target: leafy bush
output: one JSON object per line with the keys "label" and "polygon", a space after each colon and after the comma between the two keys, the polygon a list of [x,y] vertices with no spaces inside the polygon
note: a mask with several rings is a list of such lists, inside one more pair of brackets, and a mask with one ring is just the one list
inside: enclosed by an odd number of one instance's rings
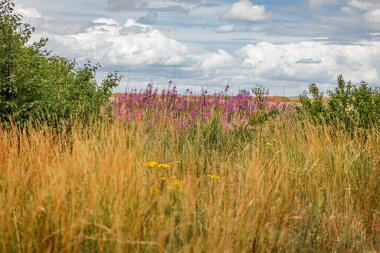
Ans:
{"label": "leafy bush", "polygon": [[380,123],[380,89],[368,87],[368,84],[364,81],[361,82],[360,86],[356,87],[350,81],[346,83],[342,75],[339,75],[337,79],[338,86],[332,91],[328,91],[329,96],[325,102],[324,100],[323,93],[320,92],[316,84],[309,84],[309,92],[312,98],[309,98],[306,93],[300,96],[300,101],[303,106],[299,108],[308,115],[314,122],[319,123],[335,124],[341,126],[349,130],[357,127],[365,129]]}
{"label": "leafy bush", "polygon": [[59,123],[66,122],[68,125],[73,117],[81,118],[85,122],[94,117],[98,117],[101,109],[109,100],[112,89],[118,85],[121,77],[116,73],[109,73],[107,78],[98,86],[95,77],[96,71],[100,65],[93,65],[89,62],[82,67],[78,67],[76,62],[68,60],[62,57],[52,55],[43,49],[47,42],[46,38],[32,44],[28,43],[35,29],[28,24],[22,23],[22,17],[14,12],[14,4],[8,0],[0,0],[0,119],[1,125],[7,125],[11,119],[18,126],[25,125],[30,119],[47,120],[55,119],[49,122]]}

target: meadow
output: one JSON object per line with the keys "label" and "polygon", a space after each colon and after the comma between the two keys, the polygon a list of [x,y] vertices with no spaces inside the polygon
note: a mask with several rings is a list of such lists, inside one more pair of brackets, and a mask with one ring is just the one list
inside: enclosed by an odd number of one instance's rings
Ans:
{"label": "meadow", "polygon": [[375,252],[380,250],[380,131],[374,127],[365,132],[357,130],[349,132],[331,125],[316,125],[306,118],[299,118],[293,106],[265,98],[261,100],[243,93],[233,96],[219,94],[195,97],[179,95],[174,92],[159,94],[149,90],[143,94],[135,93],[114,96],[111,109],[113,116],[84,126],[79,119],[69,128],[58,131],[43,123],[37,126],[0,128],[0,252]]}
{"label": "meadow", "polygon": [[15,4],[10,0],[0,0],[0,252],[268,252],[379,252],[380,246],[380,90],[362,82],[356,87],[338,75],[336,88],[324,95],[315,84],[309,84],[309,91],[295,100],[278,97],[268,97],[268,92],[261,86],[231,94],[229,87],[214,95],[204,90],[197,96],[188,91],[180,95],[170,81],[169,88],[158,92],[151,83],[144,90],[118,94],[112,93],[122,80],[119,72],[110,72],[100,83],[95,75],[100,65],[89,62],[80,67],[76,61],[59,56],[46,49],[47,39],[31,40],[35,28],[23,21],[23,16],[15,12]]}

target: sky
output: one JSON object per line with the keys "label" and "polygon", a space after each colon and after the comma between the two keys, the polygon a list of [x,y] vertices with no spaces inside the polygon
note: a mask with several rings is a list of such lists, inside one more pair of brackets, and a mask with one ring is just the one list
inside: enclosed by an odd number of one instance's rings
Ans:
{"label": "sky", "polygon": [[380,0],[193,0],[14,0],[17,12],[23,15],[24,20],[37,29],[31,40],[37,40],[42,37],[49,39],[47,49],[58,55],[73,59],[82,64],[88,60],[102,65],[97,77],[100,81],[111,71],[119,71],[123,76],[121,84],[116,91],[121,92],[135,88],[142,89],[150,82],[160,88],[166,87],[170,80],[182,91],[189,89],[196,93],[203,89],[216,92],[223,90],[226,85],[230,86],[232,92],[253,87],[259,83],[268,89],[271,95],[297,96],[307,89],[308,84],[316,82],[323,91],[335,88],[337,75],[342,74],[347,79],[358,85],[363,79],[373,86],[380,84]]}

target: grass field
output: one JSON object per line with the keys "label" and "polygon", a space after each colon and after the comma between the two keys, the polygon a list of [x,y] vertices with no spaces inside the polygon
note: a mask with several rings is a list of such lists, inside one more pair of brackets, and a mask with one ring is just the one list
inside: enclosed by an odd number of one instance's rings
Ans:
{"label": "grass field", "polygon": [[101,123],[88,127],[74,126],[70,133],[56,133],[43,127],[22,130],[12,129],[0,129],[0,252],[375,252],[380,250],[380,132],[372,129],[366,137],[357,132],[351,134],[329,127],[321,128],[285,115],[282,119],[269,121],[258,128],[240,131],[225,131],[211,124],[198,124],[185,131],[179,131],[171,122],[158,122],[151,128],[142,121],[129,124],[114,123]]}
{"label": "grass field", "polygon": [[[352,24],[357,23],[363,31],[372,32],[372,21],[380,10],[376,0],[325,1],[314,8],[316,1],[293,8],[297,1],[280,1],[258,5],[252,1],[191,1],[187,0],[155,1],[110,1],[101,5],[87,1],[67,1],[58,12],[52,7],[62,1],[49,1],[49,9],[40,4],[14,4],[14,0],[0,0],[0,253],[78,252],[91,253],[144,253],[327,252],[380,252],[380,87],[375,87],[380,69],[376,65],[380,53],[377,33],[357,33]],[[269,96],[269,90],[260,84],[244,89],[255,81],[264,82],[276,91],[295,93],[313,78],[316,83],[308,84],[308,89],[296,98]],[[370,79],[355,85],[338,74],[336,87],[328,92],[334,73],[343,73],[356,80]],[[316,23],[319,40],[306,29]],[[85,59],[102,60],[105,68],[100,72],[101,65]],[[216,90],[224,83],[228,84],[218,92],[207,91],[204,86]],[[340,15],[346,15],[351,21],[344,26]],[[118,71],[106,73],[111,69],[117,69],[129,77],[126,81]],[[124,25],[120,24],[125,13],[130,16]],[[145,88],[139,81],[151,79]],[[254,30],[257,38],[247,40]],[[36,34],[33,22],[42,30]],[[171,75],[168,86],[161,84]],[[66,56],[55,55],[54,48]],[[200,39],[190,39],[198,32]],[[125,88],[126,93],[112,93]],[[297,10],[304,12],[297,19]],[[203,35],[212,31],[212,37]],[[343,2],[331,5],[327,2]]]}

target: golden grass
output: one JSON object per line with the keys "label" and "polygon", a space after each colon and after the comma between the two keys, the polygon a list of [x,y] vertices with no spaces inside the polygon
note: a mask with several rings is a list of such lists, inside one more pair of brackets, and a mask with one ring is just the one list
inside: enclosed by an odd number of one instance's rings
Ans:
{"label": "golden grass", "polygon": [[[84,128],[76,126],[71,133],[56,134],[43,128],[23,130],[0,130],[0,252],[356,252],[380,250],[380,133],[374,129],[366,138],[358,134],[353,138],[347,134],[328,128],[323,131],[311,125],[286,120],[265,125],[250,138],[223,132],[212,133],[213,129],[196,128],[193,132],[179,133],[169,126],[157,126],[148,132],[143,125],[125,126],[114,123]],[[144,168],[144,162],[170,163],[171,169]]]}

